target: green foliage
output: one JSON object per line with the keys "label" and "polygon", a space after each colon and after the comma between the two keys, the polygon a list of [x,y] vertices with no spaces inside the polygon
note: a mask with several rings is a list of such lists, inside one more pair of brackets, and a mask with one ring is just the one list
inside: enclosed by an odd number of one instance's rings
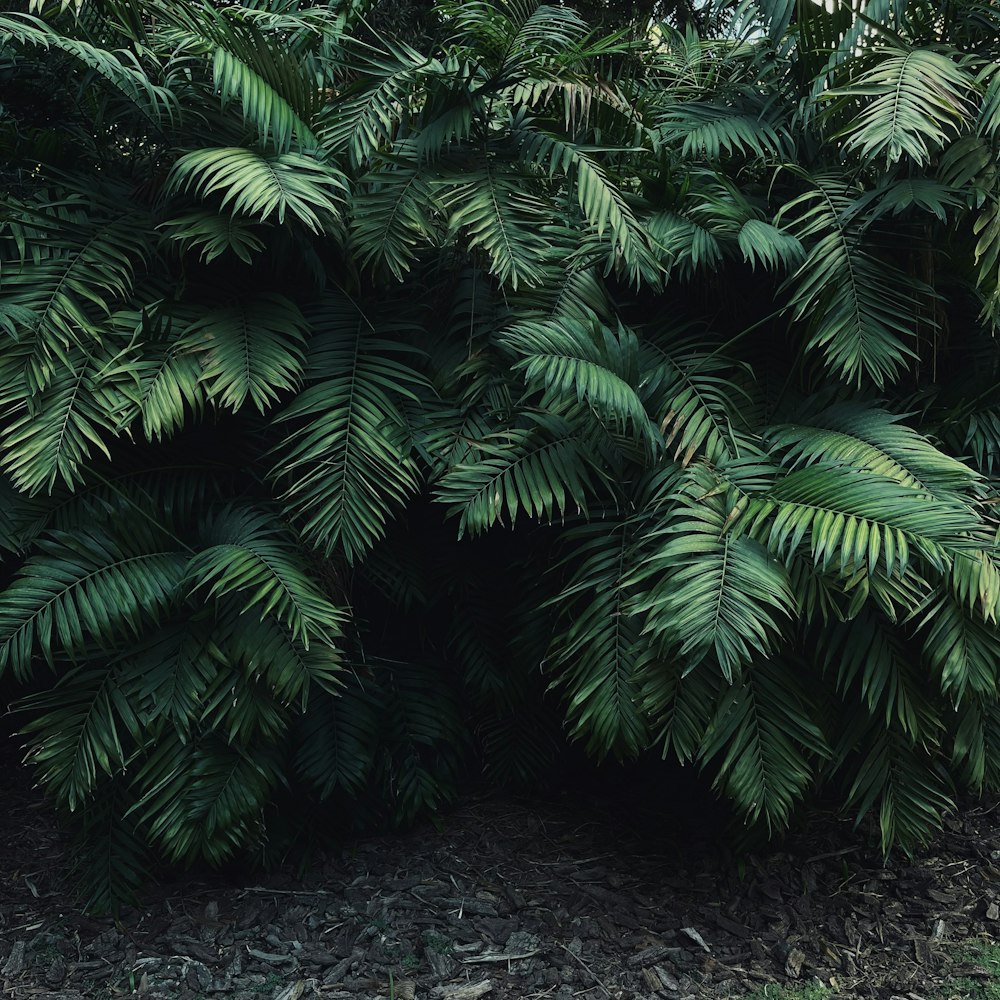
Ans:
{"label": "green foliage", "polygon": [[999,395],[1000,237],[1000,48],[995,17],[973,0],[853,8],[747,0],[699,12],[677,3],[665,23],[606,33],[566,6],[525,0],[441,0],[406,39],[391,36],[387,5],[338,7],[299,0],[180,4],[164,0],[84,0],[0,15],[0,543],[8,570],[0,595],[0,673],[29,688],[19,702],[29,759],[82,838],[79,874],[92,906],[115,906],[162,860],[190,863],[283,852],[306,813],[325,828],[408,822],[448,801],[479,763],[494,780],[534,783],[551,770],[563,734],[595,757],[635,758],[653,747],[699,769],[748,821],[777,833],[821,784],[888,849],[918,845],[964,790],[1000,787]]}

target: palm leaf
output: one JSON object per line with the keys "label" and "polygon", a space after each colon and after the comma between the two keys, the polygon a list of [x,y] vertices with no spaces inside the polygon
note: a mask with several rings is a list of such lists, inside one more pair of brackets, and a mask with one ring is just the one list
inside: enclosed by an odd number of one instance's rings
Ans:
{"label": "palm leaf", "polygon": [[781,634],[781,620],[791,615],[795,602],[785,570],[756,542],[747,537],[737,537],[726,530],[733,517],[734,501],[704,467],[692,467],[669,499],[672,505],[662,523],[652,523],[643,541],[643,557],[628,582],[642,589],[631,602],[630,610],[645,617],[643,632],[656,649],[675,649],[688,671],[693,669],[711,652],[728,681],[737,676],[740,666],[772,650]]}
{"label": "palm leaf", "polygon": [[289,428],[274,452],[273,479],[287,479],[281,499],[292,516],[298,519],[305,539],[329,555],[340,548],[351,563],[356,560],[383,536],[390,517],[417,488],[417,471],[409,454],[408,429],[399,403],[413,396],[422,379],[404,360],[413,353],[403,342],[390,339],[391,327],[381,336],[354,304],[332,296],[310,317],[318,333],[312,356],[309,385],[275,420]]}
{"label": "palm leaf", "polygon": [[459,535],[480,533],[506,517],[512,527],[519,513],[550,521],[569,512],[585,513],[587,501],[599,472],[578,434],[565,420],[551,416],[525,414],[529,426],[497,432],[475,444],[475,456],[449,470],[437,483],[435,499],[448,505],[450,515],[459,515]]}
{"label": "palm leaf", "polygon": [[751,824],[764,819],[769,832],[786,828],[793,806],[800,800],[813,780],[814,771],[810,760],[831,755],[824,736],[812,717],[813,711],[800,681],[801,671],[779,661],[766,661],[745,669],[720,699],[719,707],[702,743],[701,758],[706,762],[715,762],[718,770],[715,786],[737,805]]}
{"label": "palm leaf", "polygon": [[637,756],[647,743],[646,723],[639,706],[639,692],[635,677],[637,661],[641,652],[640,621],[628,613],[625,576],[632,561],[629,552],[632,543],[628,525],[600,522],[573,529],[564,536],[570,550],[564,560],[576,565],[573,574],[559,592],[547,602],[559,610],[561,620],[547,655],[547,668],[557,675],[551,686],[564,690],[571,735],[585,740],[589,754],[599,759],[611,752],[620,759]]}
{"label": "palm leaf", "polygon": [[180,349],[195,352],[202,359],[203,371],[201,376],[209,399],[236,412],[249,400],[263,414],[286,392],[298,386],[304,366],[307,324],[298,307],[282,295],[268,295],[243,300],[239,304],[206,311],[184,332]]}
{"label": "palm leaf", "polygon": [[291,634],[308,650],[311,638],[328,646],[336,646],[345,616],[322,592],[306,571],[303,558],[282,524],[268,512],[251,508],[229,507],[218,514],[206,525],[203,533],[207,546],[193,556],[186,567],[185,582],[192,592],[203,591],[208,599],[237,595],[244,601],[241,613],[256,612],[260,618],[272,616],[288,628]]}
{"label": "palm leaf", "polygon": [[919,165],[925,165],[932,155],[945,141],[965,124],[970,114],[968,95],[975,85],[972,77],[947,53],[927,48],[914,48],[905,51],[885,46],[870,53],[874,65],[860,75],[854,83],[831,91],[830,99],[862,97],[873,97],[845,130],[847,137],[845,150],[858,149],[867,162],[884,155],[890,165],[905,155]]}
{"label": "palm leaf", "polygon": [[269,155],[239,147],[201,148],[185,154],[176,161],[166,182],[168,192],[192,192],[201,199],[219,193],[222,209],[230,206],[233,212],[263,222],[274,218],[281,225],[287,216],[297,220],[315,233],[329,231],[339,219],[346,185],[343,176],[332,166],[301,153],[291,152]]}
{"label": "palm leaf", "polygon": [[0,596],[0,671],[10,665],[19,679],[30,677],[35,646],[50,665],[57,650],[76,652],[95,642],[111,644],[118,638],[136,635],[145,624],[154,621],[178,599],[185,558],[174,542],[144,520],[134,519],[118,538],[105,532],[82,533],[53,531],[36,542],[38,553],[27,560],[13,583]]}

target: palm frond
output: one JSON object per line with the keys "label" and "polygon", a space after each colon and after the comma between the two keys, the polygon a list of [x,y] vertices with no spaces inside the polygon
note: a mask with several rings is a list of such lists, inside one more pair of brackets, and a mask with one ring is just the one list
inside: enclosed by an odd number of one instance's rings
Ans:
{"label": "palm frond", "polygon": [[594,408],[624,427],[630,427],[637,438],[655,452],[660,444],[660,437],[644,407],[638,392],[639,376],[639,344],[634,332],[621,327],[617,331],[592,323],[580,322],[565,316],[548,322],[521,322],[506,331],[499,338],[500,344],[512,352],[515,358],[513,369],[523,373],[529,389],[539,387],[545,390],[541,406],[559,410],[561,401],[567,400]]}
{"label": "palm frond", "polygon": [[165,184],[169,192],[190,192],[203,200],[214,194],[221,195],[220,207],[262,222],[275,219],[280,226],[287,217],[297,220],[315,233],[328,232],[335,229],[340,219],[346,184],[342,174],[333,166],[301,153],[291,151],[269,155],[241,147],[202,148],[184,154],[174,164]]}
{"label": "palm frond", "polygon": [[794,323],[804,322],[807,334],[806,349],[823,351],[828,368],[846,380],[858,383],[867,377],[880,387],[892,382],[915,353],[907,341],[912,340],[916,290],[913,280],[898,268],[867,251],[847,218],[853,199],[839,181],[818,177],[809,191],[784,205],[776,223],[789,220],[784,228],[807,247],[807,258],[785,284],[791,295],[789,307]]}
{"label": "palm frond", "polygon": [[628,613],[625,577],[632,562],[629,552],[632,542],[629,525],[598,522],[568,531],[565,540],[570,549],[564,560],[576,565],[568,581],[548,603],[558,609],[561,620],[546,658],[548,670],[556,675],[551,685],[564,691],[570,734],[585,741],[589,754],[599,759],[612,752],[619,759],[637,756],[646,745],[647,728],[639,703],[636,667],[641,651],[640,621]]}
{"label": "palm frond", "polygon": [[[284,296],[271,294],[243,300],[237,304],[206,311],[184,332],[180,348],[197,354],[201,359],[203,370],[200,380],[205,383],[208,398],[222,406],[236,411],[249,401],[263,414],[284,394],[299,385],[305,362],[306,322],[297,306]],[[161,384],[154,387],[163,391],[162,381],[165,370],[160,368]]]}
{"label": "palm frond", "polygon": [[631,613],[644,615],[643,633],[658,650],[674,650],[689,672],[711,653],[728,681],[737,676],[740,667],[759,656],[767,656],[781,638],[783,619],[789,618],[796,603],[784,568],[755,540],[726,531],[739,510],[724,485],[720,485],[703,466],[692,467],[669,499],[673,504],[662,524],[653,523],[643,541],[643,557],[629,577],[629,583],[640,589],[630,605]]}
{"label": "palm frond", "polygon": [[450,515],[459,515],[459,535],[480,533],[506,517],[512,527],[519,513],[550,521],[569,513],[584,513],[599,473],[580,436],[566,420],[549,415],[525,414],[527,426],[497,432],[475,443],[475,456],[451,469],[436,483],[435,499],[448,505]]}
{"label": "palm frond", "polygon": [[974,80],[964,67],[947,53],[927,48],[898,49],[882,46],[869,54],[874,64],[849,85],[832,90],[829,95],[832,100],[857,97],[872,98],[846,129],[845,150],[858,149],[864,160],[871,162],[882,155],[890,165],[904,156],[923,166],[937,150],[966,123],[971,113],[969,95],[974,87]]}
{"label": "palm frond", "polygon": [[851,402],[833,404],[805,417],[804,423],[780,425],[767,430],[768,440],[784,451],[783,462],[791,468],[805,467],[819,462],[856,469],[863,469],[942,499],[955,500],[967,497],[980,478],[974,470],[937,448],[925,437],[902,422],[904,418],[875,405]]}
{"label": "palm frond", "polygon": [[191,558],[186,569],[185,582],[192,592],[203,592],[208,599],[236,595],[244,601],[241,613],[256,612],[261,619],[270,615],[286,626],[295,639],[308,650],[311,638],[334,648],[341,634],[344,615],[319,588],[306,571],[304,559],[284,527],[270,512],[251,508],[230,507],[218,513],[202,530],[206,546]]}
{"label": "palm frond", "polygon": [[937,499],[922,491],[861,469],[819,462],[783,476],[769,493],[748,498],[741,530],[762,541],[782,559],[804,544],[821,571],[835,564],[846,574],[862,568],[870,575],[882,568],[888,576],[906,571],[912,547],[939,570],[947,565],[950,554],[974,549],[970,537],[982,532],[982,524],[969,505],[950,499]]}
{"label": "palm frond", "polygon": [[418,487],[417,469],[409,453],[408,430],[400,405],[423,381],[406,360],[414,353],[404,342],[392,339],[392,327],[379,331],[353,303],[332,295],[309,316],[316,333],[309,371],[309,385],[275,420],[288,428],[274,452],[273,478],[285,487],[280,500],[300,525],[304,538],[328,555],[339,549],[352,563],[382,537],[393,513]]}
{"label": "palm frond", "polygon": [[62,34],[38,17],[23,12],[0,16],[0,42],[8,43],[12,40],[23,47],[37,47],[49,52],[61,52],[81,63],[97,75],[154,121],[171,120],[178,112],[176,97],[170,89],[154,83],[133,50],[123,48],[110,52],[83,39]]}
{"label": "palm frond", "polygon": [[715,786],[740,808],[749,823],[765,820],[769,833],[787,827],[791,812],[814,779],[813,761],[829,757],[830,751],[823,734],[813,718],[814,710],[800,681],[801,672],[789,664],[773,660],[756,663],[743,671],[721,698],[717,712],[706,733],[701,750],[701,758],[718,769]]}
{"label": "palm frond", "polygon": [[36,646],[48,664],[52,664],[57,651],[78,652],[97,642],[112,645],[117,638],[136,636],[144,625],[154,623],[179,597],[186,559],[176,542],[145,520],[134,519],[118,537],[104,532],[85,533],[52,531],[36,542],[38,552],[26,561],[13,583],[0,595],[0,671],[10,666],[19,679],[30,678]]}

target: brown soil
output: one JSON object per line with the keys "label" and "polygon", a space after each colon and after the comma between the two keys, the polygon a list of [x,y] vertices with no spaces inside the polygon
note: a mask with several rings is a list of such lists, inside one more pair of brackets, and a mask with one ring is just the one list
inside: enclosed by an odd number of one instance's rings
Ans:
{"label": "brown soil", "polygon": [[810,996],[928,1000],[963,994],[954,981],[988,976],[968,956],[1000,927],[1000,830],[994,829],[992,804],[969,807],[917,858],[886,866],[856,840],[849,825],[820,820],[773,851],[735,862],[689,826],[678,839],[669,820],[641,829],[592,805],[491,800],[468,803],[431,826],[404,835],[364,840],[298,879],[283,873],[240,884],[201,880],[149,888],[141,910],[127,910],[119,921],[84,917],[67,889],[65,847],[47,807],[25,779],[7,769],[0,827],[0,995],[70,1000],[138,995],[176,1000],[308,1000],[312,997],[460,1000],[515,998],[582,1000],[781,996],[777,983]]}

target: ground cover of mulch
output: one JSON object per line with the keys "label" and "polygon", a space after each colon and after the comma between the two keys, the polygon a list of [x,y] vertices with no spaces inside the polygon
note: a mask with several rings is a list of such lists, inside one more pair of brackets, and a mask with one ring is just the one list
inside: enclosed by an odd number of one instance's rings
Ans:
{"label": "ground cover of mulch", "polygon": [[0,821],[0,997],[60,1000],[137,996],[180,999],[285,1000],[380,998],[395,1000],[462,1000],[514,998],[667,1000],[787,996],[866,997],[937,1000],[966,995],[989,975],[972,956],[1000,927],[1000,814],[989,803],[966,808],[916,859],[884,866],[877,855],[858,845],[848,825],[820,818],[780,846],[736,861],[680,805],[634,821],[619,804],[585,802],[579,793],[547,803],[495,799],[468,802],[443,817],[439,826],[358,842],[299,878],[284,873],[251,878],[243,884],[205,879],[149,887],[142,909],[124,911],[120,922],[84,917],[67,889],[65,845],[38,793],[7,767]]}

